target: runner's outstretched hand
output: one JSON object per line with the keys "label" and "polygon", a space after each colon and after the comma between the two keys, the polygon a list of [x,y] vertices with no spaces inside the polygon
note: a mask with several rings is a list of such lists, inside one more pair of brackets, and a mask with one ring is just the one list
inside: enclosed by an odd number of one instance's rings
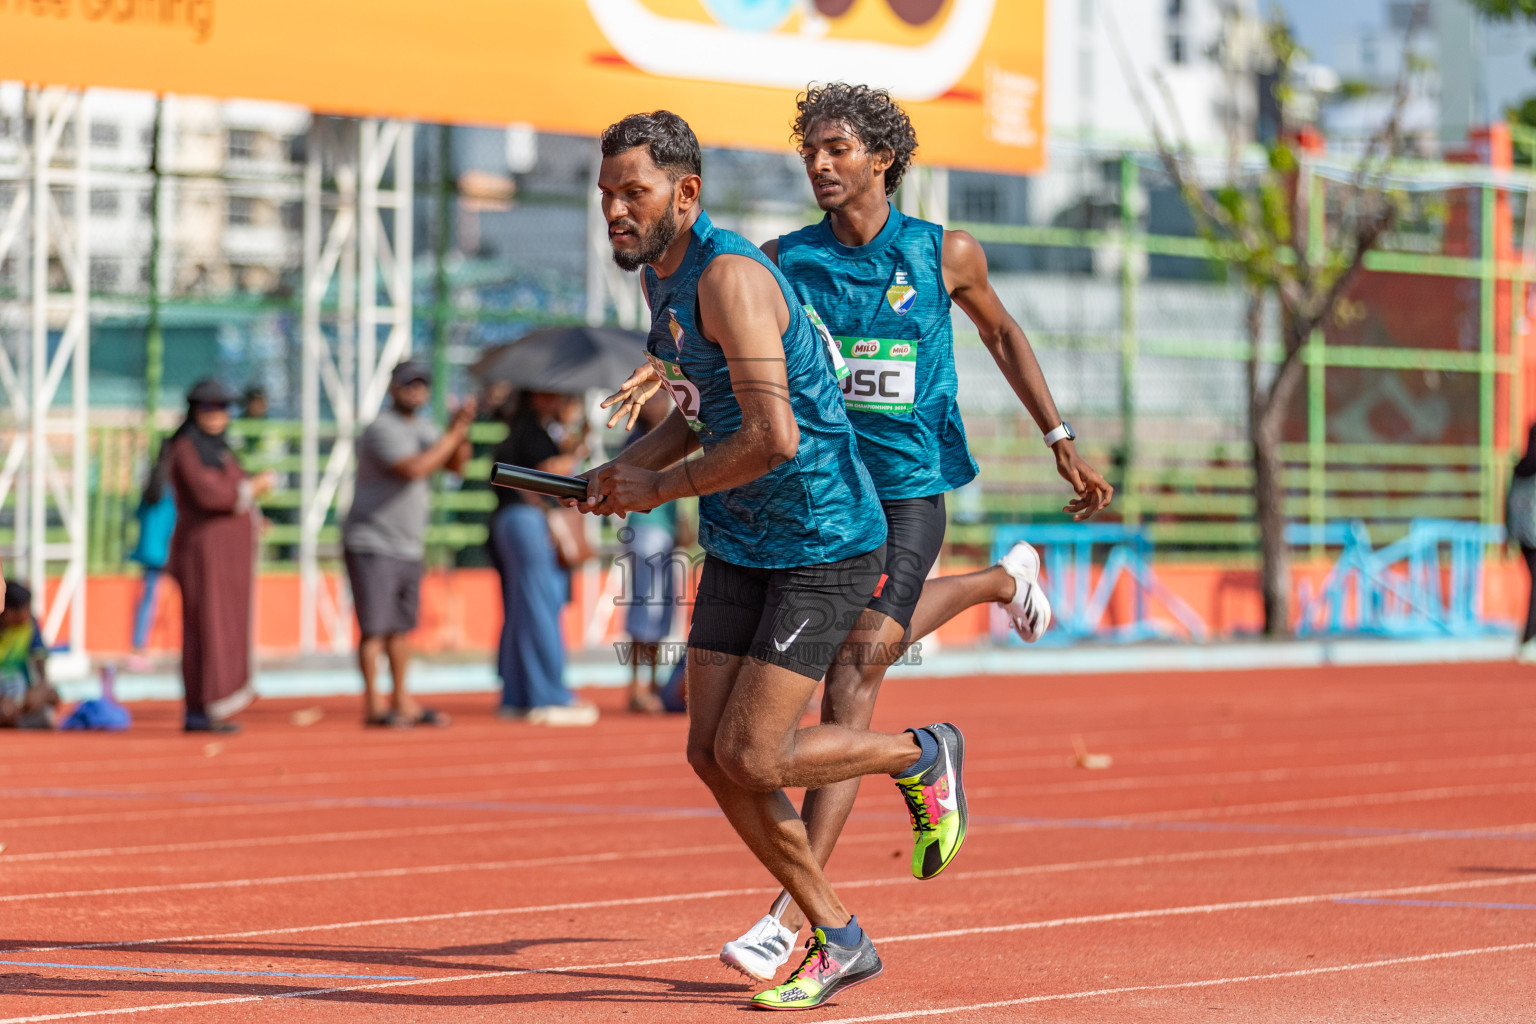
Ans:
{"label": "runner's outstretched hand", "polygon": [[661,386],[661,380],[651,363],[647,362],[636,369],[620,387],[619,391],[603,400],[600,407],[606,409],[616,404],[619,406],[607,422],[607,427],[611,429],[622,419],[627,418],[623,429],[632,430],[639,416],[641,408]]}
{"label": "runner's outstretched hand", "polygon": [[1096,469],[1083,460],[1076,450],[1073,441],[1066,438],[1053,446],[1058,472],[1073,488],[1077,496],[1062,509],[1077,521],[1088,520],[1108,506],[1115,490]]}

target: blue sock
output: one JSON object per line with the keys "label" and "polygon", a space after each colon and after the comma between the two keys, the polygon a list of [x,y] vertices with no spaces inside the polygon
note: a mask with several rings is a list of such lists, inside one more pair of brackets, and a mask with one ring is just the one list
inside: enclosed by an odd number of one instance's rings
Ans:
{"label": "blue sock", "polygon": [[921,749],[921,753],[918,760],[906,770],[895,774],[893,778],[907,778],[920,774],[925,771],[935,763],[938,757],[940,748],[937,739],[925,728],[906,730],[913,734]]}
{"label": "blue sock", "polygon": [[858,923],[856,915],[851,917],[848,923],[839,928],[822,928],[821,930],[827,942],[837,945],[847,947],[855,946],[863,939],[863,933]]}

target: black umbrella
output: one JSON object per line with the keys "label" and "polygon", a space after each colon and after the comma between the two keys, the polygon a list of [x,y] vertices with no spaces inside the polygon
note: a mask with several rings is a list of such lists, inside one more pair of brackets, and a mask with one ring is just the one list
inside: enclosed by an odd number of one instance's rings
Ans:
{"label": "black umbrella", "polygon": [[645,336],[642,332],[612,328],[580,326],[539,329],[516,341],[490,350],[473,367],[472,373],[486,385],[505,382],[514,389],[576,394],[592,389],[615,390],[646,359]]}

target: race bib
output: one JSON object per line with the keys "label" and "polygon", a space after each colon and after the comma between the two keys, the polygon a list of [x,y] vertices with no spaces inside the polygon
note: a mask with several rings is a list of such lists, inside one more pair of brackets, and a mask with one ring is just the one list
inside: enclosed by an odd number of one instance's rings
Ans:
{"label": "race bib", "polygon": [[654,355],[648,354],[650,361],[668,390],[677,406],[684,416],[691,430],[698,432],[704,429],[705,425],[699,417],[701,407],[699,389],[686,377],[678,364],[661,359]]}
{"label": "race bib", "polygon": [[836,338],[851,373],[840,381],[846,407],[853,411],[898,414],[911,413],[915,404],[917,347],[914,341],[840,336]]}
{"label": "race bib", "polygon": [[811,303],[803,306],[814,327],[828,349],[834,366],[835,379],[841,382],[845,380],[851,372],[843,357],[838,342],[830,332]]}

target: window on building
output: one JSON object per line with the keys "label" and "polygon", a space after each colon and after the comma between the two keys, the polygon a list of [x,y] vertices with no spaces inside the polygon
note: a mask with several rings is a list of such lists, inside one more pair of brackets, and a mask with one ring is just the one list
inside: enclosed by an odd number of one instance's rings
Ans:
{"label": "window on building", "polygon": [[90,131],[90,141],[93,146],[114,148],[119,145],[121,136],[120,128],[116,124],[96,122],[91,124]]}
{"label": "window on building", "polygon": [[281,223],[283,228],[290,231],[300,231],[303,227],[304,210],[302,202],[289,200],[283,203],[280,212]]}
{"label": "window on building", "polygon": [[998,186],[991,184],[969,184],[961,191],[960,220],[988,223],[994,223],[1001,220],[1002,204]]}
{"label": "window on building", "polygon": [[73,189],[54,189],[51,196],[60,215],[67,217],[73,215],[75,208],[75,194]]}
{"label": "window on building", "polygon": [[230,129],[227,136],[227,156],[233,160],[251,160],[257,158],[258,133],[252,130]]}
{"label": "window on building", "polygon": [[141,129],[139,135],[140,145],[145,148],[151,147],[154,143],[154,128],[150,126]]}
{"label": "window on building", "polygon": [[249,197],[233,196],[228,199],[227,222],[232,225],[248,225],[254,223],[256,201]]}
{"label": "window on building", "polygon": [[95,291],[108,291],[116,288],[119,280],[119,267],[116,260],[105,258],[93,258],[90,263],[90,290]]}
{"label": "window on building", "polygon": [[10,138],[11,130],[11,119],[0,113],[0,139]]}
{"label": "window on building", "polygon": [[139,194],[138,207],[140,214],[147,217],[153,213],[154,195],[152,191],[144,191]]}
{"label": "window on building", "polygon": [[1167,59],[1171,64],[1180,65],[1186,63],[1188,49],[1186,40],[1185,21],[1185,0],[1167,0],[1166,14],[1167,18]]}
{"label": "window on building", "polygon": [[102,216],[114,216],[120,211],[121,199],[120,193],[114,190],[96,190],[91,193],[90,200],[90,208],[93,215]]}

